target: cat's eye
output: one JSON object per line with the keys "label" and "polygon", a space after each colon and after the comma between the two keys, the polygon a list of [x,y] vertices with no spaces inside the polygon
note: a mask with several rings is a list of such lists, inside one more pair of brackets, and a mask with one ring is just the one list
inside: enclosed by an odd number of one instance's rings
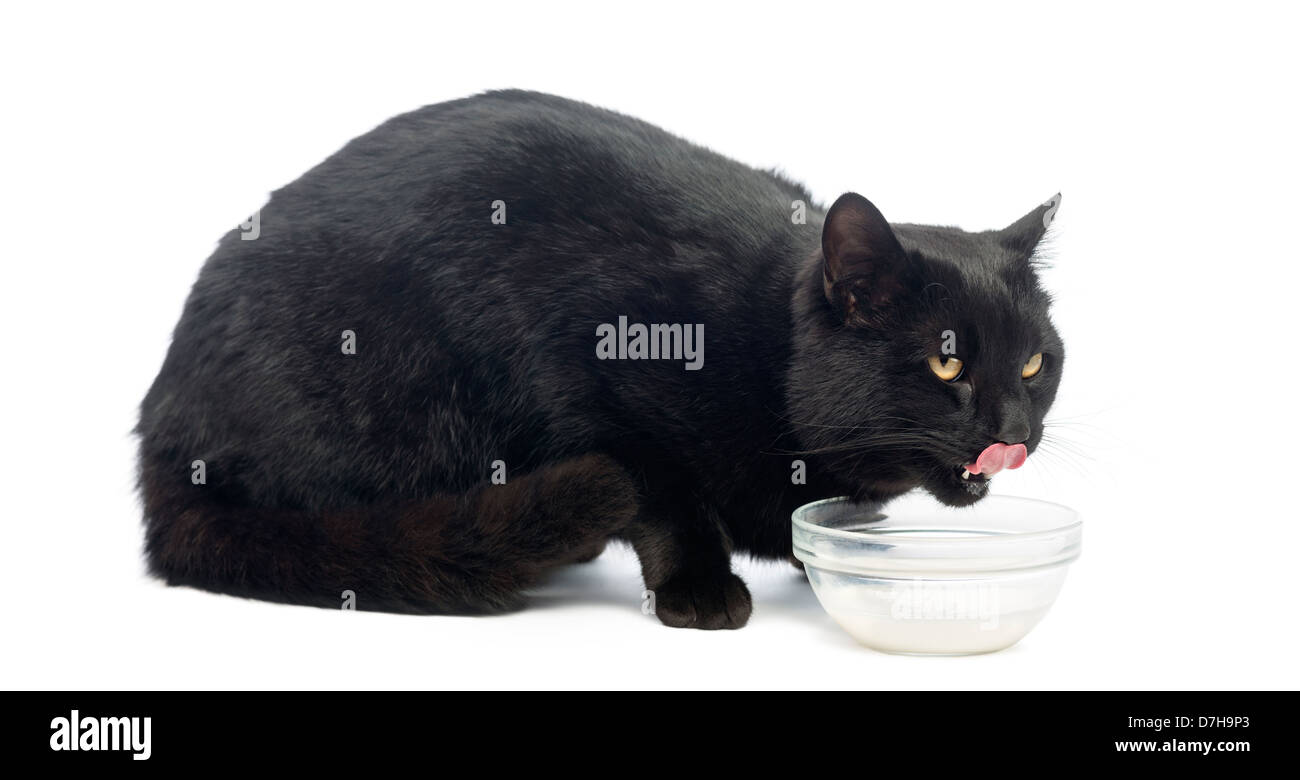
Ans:
{"label": "cat's eye", "polygon": [[1038,374],[1041,370],[1043,363],[1043,357],[1042,353],[1035,353],[1022,368],[1021,375],[1023,379],[1028,379]]}
{"label": "cat's eye", "polygon": [[961,376],[963,369],[963,362],[955,357],[946,357],[938,355],[931,355],[928,359],[929,368],[939,378],[947,382],[953,382]]}

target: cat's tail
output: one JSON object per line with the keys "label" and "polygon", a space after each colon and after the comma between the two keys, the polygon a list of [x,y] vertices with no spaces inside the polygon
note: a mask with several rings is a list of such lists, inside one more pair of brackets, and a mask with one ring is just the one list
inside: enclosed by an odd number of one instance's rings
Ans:
{"label": "cat's tail", "polygon": [[171,583],[267,600],[340,608],[349,598],[356,609],[432,613],[481,613],[515,609],[523,603],[520,592],[547,569],[588,558],[631,521],[637,509],[637,490],[627,473],[608,457],[593,455],[570,460],[509,480],[505,485],[484,485],[464,495],[443,495],[387,508],[362,508],[319,513],[240,507],[223,502],[209,486],[192,484],[188,470],[164,468],[142,457],[141,482],[146,517],[146,553],[151,573]]}

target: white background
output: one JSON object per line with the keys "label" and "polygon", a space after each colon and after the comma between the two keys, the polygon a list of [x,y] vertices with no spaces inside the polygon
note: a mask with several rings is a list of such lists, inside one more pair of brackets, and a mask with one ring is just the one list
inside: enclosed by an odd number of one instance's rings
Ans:
{"label": "white background", "polygon": [[[172,4],[126,10],[99,5],[9,9],[0,37],[3,84],[3,307],[3,531],[0,566],[5,596],[0,684],[7,688],[354,687],[1296,688],[1297,533],[1296,338],[1296,20],[1287,5],[1234,4],[1216,12],[1185,5],[925,5],[602,4],[557,10],[495,2],[480,12],[365,3],[352,7],[223,3],[207,13]],[[891,220],[1002,227],[1059,190],[1055,267],[1046,277],[1070,356],[1055,416],[1070,447],[998,478],[996,491],[1049,498],[1079,508],[1086,518],[1085,549],[1052,613],[1018,647],[990,656],[951,659],[890,657],[857,647],[829,621],[793,569],[737,562],[756,600],[751,625],[737,633],[670,630],[639,611],[640,578],[632,555],[620,548],[545,585],[530,611],[496,618],[411,617],[278,606],[166,587],[144,576],[130,430],[193,279],[218,237],[312,165],[392,114],[495,87],[540,89],[628,112],[753,165],[782,167],[827,203],[848,188],[867,194]]]}

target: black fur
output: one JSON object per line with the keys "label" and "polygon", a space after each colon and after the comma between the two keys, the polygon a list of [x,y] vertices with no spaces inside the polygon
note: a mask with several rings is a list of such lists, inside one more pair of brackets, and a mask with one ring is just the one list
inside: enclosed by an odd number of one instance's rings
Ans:
{"label": "black fur", "polygon": [[[751,612],[748,592],[729,567],[733,550],[776,559],[790,555],[789,513],[801,503],[842,493],[881,499],[921,484],[949,503],[969,503],[983,494],[953,470],[1022,421],[1032,451],[1058,382],[1063,354],[1029,260],[1043,232],[1041,207],[1005,231],[971,234],[948,228],[888,224],[859,196],[842,197],[824,236],[825,213],[801,187],[773,173],[756,171],[626,116],[548,95],[508,90],[432,106],[389,120],[275,194],[261,211],[258,239],[226,234],[193,288],[161,372],[141,406],[141,479],[151,569],[171,582],[269,599],[338,607],[342,590],[354,590],[358,608],[438,612],[491,611],[518,606],[520,590],[549,568],[593,556],[608,537],[633,544],[662,621],[675,626],[739,627]],[[704,324],[704,367],[688,372],[680,360],[598,360],[596,328],[621,316],[632,322]],[[946,385],[925,366],[945,329],[955,329],[968,375]],[[1018,367],[1036,350],[1048,355],[1042,375],[1021,381]],[[792,484],[792,459],[806,461],[807,484]],[[507,484],[488,482],[496,459],[506,462]],[[793,200],[808,203],[807,224],[791,221]],[[356,332],[356,355],[339,349],[343,330]],[[190,480],[194,460],[206,462],[206,485]],[[506,224],[492,223],[494,200],[506,204]],[[839,266],[823,258],[824,238],[833,241]]]}

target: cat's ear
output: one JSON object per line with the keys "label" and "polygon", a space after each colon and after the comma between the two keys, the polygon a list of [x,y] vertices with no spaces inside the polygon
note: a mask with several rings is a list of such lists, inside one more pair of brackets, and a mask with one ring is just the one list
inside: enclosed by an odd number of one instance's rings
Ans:
{"label": "cat's ear", "polygon": [[824,292],[836,312],[845,322],[866,325],[882,325],[898,301],[909,289],[912,275],[909,268],[907,255],[881,212],[867,199],[855,193],[846,193],[838,198],[826,214],[822,235]]}
{"label": "cat's ear", "polygon": [[1032,255],[1053,221],[1061,203],[1061,194],[1057,193],[1039,206],[1009,226],[998,232],[1000,243],[1020,259],[1028,260]]}

